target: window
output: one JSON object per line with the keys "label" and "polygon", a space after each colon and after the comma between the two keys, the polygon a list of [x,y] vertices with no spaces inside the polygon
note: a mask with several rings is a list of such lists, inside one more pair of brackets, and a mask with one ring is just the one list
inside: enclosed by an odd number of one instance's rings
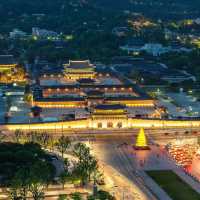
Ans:
{"label": "window", "polygon": [[113,128],[113,123],[112,122],[108,122],[107,127],[109,128]]}
{"label": "window", "polygon": [[119,122],[117,125],[118,128],[122,128],[122,122]]}
{"label": "window", "polygon": [[98,123],[97,127],[98,125],[98,128],[102,128],[102,123]]}

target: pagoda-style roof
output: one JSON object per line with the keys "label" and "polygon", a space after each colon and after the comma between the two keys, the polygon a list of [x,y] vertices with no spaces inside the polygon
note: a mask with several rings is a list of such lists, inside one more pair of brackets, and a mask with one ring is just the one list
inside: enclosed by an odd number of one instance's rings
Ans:
{"label": "pagoda-style roof", "polygon": [[69,102],[76,102],[83,101],[83,102],[85,101],[83,97],[76,97],[70,96],[67,96],[63,97],[49,97],[45,98],[41,97],[42,98],[36,98],[35,101],[44,102],[64,102],[62,101]]}
{"label": "pagoda-style roof", "polygon": [[42,111],[42,108],[38,106],[33,106],[35,107],[31,107],[31,111]]}
{"label": "pagoda-style roof", "polygon": [[78,69],[82,69],[93,68],[94,66],[95,65],[91,64],[89,60],[78,61],[74,61],[70,60],[69,63],[70,64],[64,64],[64,66],[68,67],[66,68]]}
{"label": "pagoda-style roof", "polygon": [[113,118],[119,119],[123,119],[127,118],[127,112],[125,108],[126,108],[125,106],[118,104],[103,104],[101,105],[97,105],[96,108],[95,106],[92,114],[92,118],[95,119],[101,119],[110,118],[115,119]]}
{"label": "pagoda-style roof", "polygon": [[95,82],[95,80],[94,79],[86,78],[82,78],[84,79],[80,79],[76,81],[81,84],[86,84],[86,85],[90,84],[94,84]]}
{"label": "pagoda-style roof", "polygon": [[86,95],[89,97],[100,97],[98,96],[102,97],[104,94],[105,93],[99,90],[90,90],[86,92]]}
{"label": "pagoda-style roof", "polygon": [[17,64],[13,56],[14,55],[0,55],[0,65],[16,65]]}
{"label": "pagoda-style roof", "polygon": [[95,110],[124,110],[126,107],[120,104],[100,104],[102,105],[97,105],[95,108]]}

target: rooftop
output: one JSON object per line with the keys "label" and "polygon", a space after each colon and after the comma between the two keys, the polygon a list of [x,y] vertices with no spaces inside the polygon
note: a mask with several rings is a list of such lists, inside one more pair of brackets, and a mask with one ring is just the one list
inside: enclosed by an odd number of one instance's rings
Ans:
{"label": "rooftop", "polygon": [[16,64],[16,62],[13,56],[14,55],[0,55],[0,65],[11,65]]}
{"label": "rooftop", "polygon": [[99,110],[122,110],[120,109],[124,110],[125,108],[126,107],[120,104],[100,104],[102,105],[98,105],[94,108],[96,109]]}
{"label": "rooftop", "polygon": [[42,98],[37,98],[34,100],[41,102],[62,102],[66,101],[64,102],[70,101],[68,102],[73,101],[84,101],[84,98],[82,97],[65,96],[66,97],[49,97],[45,98],[41,97]]}
{"label": "rooftop", "polygon": [[74,61],[70,60],[69,63],[70,64],[64,64],[64,66],[66,66],[70,68],[79,69],[84,69],[89,67],[93,67],[93,66],[90,62],[89,60],[78,61]]}
{"label": "rooftop", "polygon": [[104,94],[104,92],[97,90],[90,90],[86,92],[87,96],[103,96]]}
{"label": "rooftop", "polygon": [[83,84],[94,84],[95,82],[95,80],[93,79],[88,78],[85,78],[77,80],[78,83]]}

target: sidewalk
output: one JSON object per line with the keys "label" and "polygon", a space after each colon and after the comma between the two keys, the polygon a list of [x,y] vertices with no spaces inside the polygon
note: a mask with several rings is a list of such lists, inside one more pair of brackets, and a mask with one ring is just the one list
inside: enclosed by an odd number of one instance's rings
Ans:
{"label": "sidewalk", "polygon": [[151,180],[151,176],[150,178],[144,171],[139,171],[139,173],[138,173],[143,180],[145,184],[158,199],[163,200],[172,200],[165,191],[156,184],[152,178]]}
{"label": "sidewalk", "polygon": [[[85,196],[86,196],[91,193],[92,190],[90,189],[84,188],[80,188],[70,187],[66,185],[64,189],[62,189],[62,186],[51,186],[50,184],[49,188],[48,188],[44,190],[45,194],[45,200],[56,199],[57,199],[60,194],[66,194],[70,195],[71,193],[78,192],[84,195]],[[10,200],[9,195],[9,193],[7,189],[0,189],[0,200]],[[31,199],[33,198],[29,198],[27,199]]]}
{"label": "sidewalk", "polygon": [[186,174],[180,169],[178,168],[173,170],[174,172],[175,173],[185,182],[189,185],[197,192],[200,194],[200,183],[195,181],[193,178]]}

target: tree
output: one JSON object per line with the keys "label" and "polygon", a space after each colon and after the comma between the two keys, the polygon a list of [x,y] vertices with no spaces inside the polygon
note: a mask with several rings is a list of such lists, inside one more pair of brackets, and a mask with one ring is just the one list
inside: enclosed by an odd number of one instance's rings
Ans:
{"label": "tree", "polygon": [[112,195],[111,196],[109,192],[101,190],[99,190],[96,196],[92,195],[91,194],[88,198],[88,200],[96,200],[94,199],[103,200],[115,200],[115,196],[114,198]]}
{"label": "tree", "polygon": [[137,70],[132,70],[129,75],[130,78],[135,79],[133,80],[139,83],[141,82],[142,78],[142,77],[141,73]]}
{"label": "tree", "polygon": [[64,157],[64,153],[66,153],[67,149],[71,146],[71,142],[69,138],[70,137],[62,136],[57,140],[59,141],[55,144],[58,150],[62,155],[62,159]]}
{"label": "tree", "polygon": [[5,136],[2,132],[1,130],[0,133],[0,143],[4,141],[5,137]]}
{"label": "tree", "polygon": [[44,198],[44,189],[51,179],[51,171],[48,165],[41,161],[39,161],[32,166],[28,168],[23,168],[18,170],[15,175],[12,181],[11,186],[10,193],[11,199],[16,200],[17,197],[21,200],[26,200],[27,198],[27,193],[29,192],[31,193],[34,200],[43,200]]}
{"label": "tree", "polygon": [[27,133],[26,138],[27,136],[27,141],[31,143],[38,143],[38,133],[34,131],[30,131],[32,132]]}
{"label": "tree", "polygon": [[58,200],[68,200],[68,198],[66,194],[61,194],[60,196],[59,194]]}
{"label": "tree", "polygon": [[47,148],[50,142],[50,135],[48,133],[44,132],[40,134],[38,132],[37,137],[37,142],[42,146],[45,148]]}
{"label": "tree", "polygon": [[93,175],[97,172],[98,168],[97,162],[95,158],[90,154],[90,150],[85,144],[81,143],[77,143],[74,147],[74,154],[78,157],[79,161],[74,171],[75,174],[79,177],[80,177],[82,184],[87,184],[88,181],[90,181],[92,173]]}
{"label": "tree", "polygon": [[65,170],[69,171],[67,170],[69,170],[70,163],[68,159],[69,158],[65,158],[64,160]]}
{"label": "tree", "polygon": [[29,190],[31,193],[34,200],[43,200],[44,198],[44,189],[45,187],[50,181],[52,179],[50,170],[49,166],[45,163],[41,161],[40,161],[36,163],[30,168],[29,181]]}
{"label": "tree", "polygon": [[115,198],[106,191],[101,190],[99,191],[98,192],[98,196],[99,200],[114,200]]}
{"label": "tree", "polygon": [[21,197],[19,196],[18,195],[16,188],[12,187],[14,188],[10,188],[9,194],[10,200],[21,200]]}
{"label": "tree", "polygon": [[71,195],[71,196],[73,200],[82,200],[83,199],[80,193],[76,192]]}
{"label": "tree", "polygon": [[55,173],[55,168],[51,161],[50,156],[41,148],[39,144],[31,143],[20,144],[18,143],[10,143],[0,143],[0,147],[1,151],[0,156],[0,171],[1,183],[7,187],[10,187],[10,199],[14,200],[18,199],[22,200],[26,200],[27,192],[29,192],[34,200],[39,200],[44,199],[44,188],[53,180]]}
{"label": "tree", "polygon": [[77,143],[76,145],[75,143],[74,150],[75,151],[73,151],[76,157],[77,156],[81,162],[83,161],[81,160],[84,160],[90,153],[90,151],[89,146],[88,148],[85,144],[81,143]]}
{"label": "tree", "polygon": [[11,186],[11,197],[12,195],[19,196],[21,200],[26,200],[27,198],[28,189],[29,181],[29,172],[27,168],[22,168],[18,170],[15,175],[12,181]]}
{"label": "tree", "polygon": [[17,129],[14,133],[14,138],[13,136],[14,142],[19,143],[21,142],[19,141],[23,138],[24,134],[20,129]]}
{"label": "tree", "polygon": [[59,182],[62,184],[63,190],[64,188],[65,183],[69,180],[69,173],[64,171],[65,172],[62,172],[59,176]]}

